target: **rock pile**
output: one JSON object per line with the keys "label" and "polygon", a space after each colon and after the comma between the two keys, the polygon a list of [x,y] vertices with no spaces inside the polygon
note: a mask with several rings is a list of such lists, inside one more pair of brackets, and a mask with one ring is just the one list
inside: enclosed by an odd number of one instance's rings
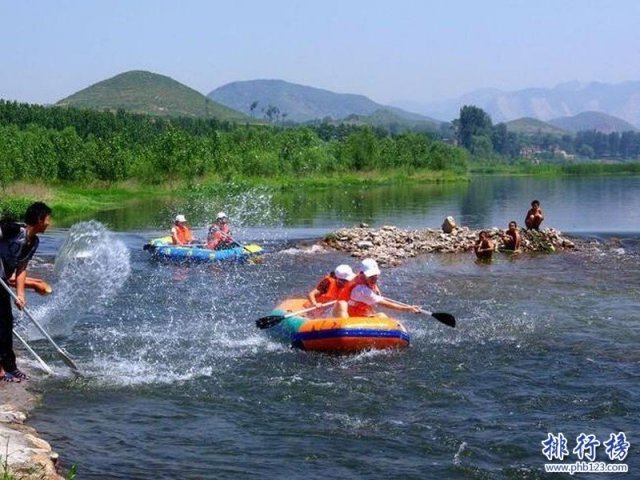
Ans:
{"label": "rock pile", "polygon": [[[472,251],[480,230],[472,230],[467,227],[457,227],[454,222],[445,220],[442,230],[427,229],[421,230],[406,230],[391,226],[383,226],[377,229],[366,226],[341,229],[328,235],[323,241],[326,245],[337,250],[347,252],[358,258],[373,257],[382,265],[391,266],[398,265],[409,258],[428,253],[456,253]],[[532,231],[520,230],[522,237],[522,250],[532,252],[552,252],[557,250],[576,249],[576,243],[562,236],[561,232],[550,227],[541,231]],[[486,230],[498,249],[504,245],[501,238],[505,231],[497,228]],[[450,233],[443,232],[448,229]]]}

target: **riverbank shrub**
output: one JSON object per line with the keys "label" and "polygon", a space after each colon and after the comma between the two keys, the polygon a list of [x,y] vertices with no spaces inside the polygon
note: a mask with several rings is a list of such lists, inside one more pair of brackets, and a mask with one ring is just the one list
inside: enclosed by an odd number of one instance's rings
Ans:
{"label": "riverbank shrub", "polygon": [[198,178],[275,177],[388,171],[402,169],[408,172],[450,170],[459,174],[466,172],[467,155],[464,150],[435,140],[426,134],[410,133],[392,135],[370,127],[327,128],[323,125],[299,126],[288,128],[259,125],[235,125],[210,119],[163,119],[119,111],[115,113],[22,104],[0,100],[0,186],[20,181],[73,183],[135,181],[152,184],[181,180],[191,182]]}

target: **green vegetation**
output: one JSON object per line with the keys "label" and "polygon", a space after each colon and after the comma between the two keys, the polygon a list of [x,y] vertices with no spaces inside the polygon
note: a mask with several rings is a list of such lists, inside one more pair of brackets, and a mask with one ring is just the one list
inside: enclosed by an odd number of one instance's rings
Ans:
{"label": "green vegetation", "polygon": [[130,71],[100,82],[82,90],[58,102],[57,106],[71,106],[81,108],[116,111],[120,109],[130,112],[166,117],[214,118],[221,120],[243,122],[252,120],[239,112],[218,103],[198,92],[168,77],[145,71]]}
{"label": "green vegetation", "polygon": [[471,166],[479,164],[491,165],[502,164],[519,165],[523,158],[534,164],[542,161],[567,165],[587,160],[602,159],[619,161],[640,159],[640,132],[629,130],[621,133],[616,131],[609,133],[592,130],[579,131],[574,135],[549,132],[549,129],[536,128],[536,120],[526,119],[516,125],[516,131],[509,129],[507,124],[501,123],[493,125],[490,116],[480,108],[473,106],[464,106],[460,111],[460,117],[452,122],[456,137],[460,145],[471,153]]}
{"label": "green vegetation", "polygon": [[505,124],[509,132],[514,132],[518,134],[529,135],[543,134],[562,135],[568,133],[567,131],[555,126],[537,119],[529,117],[522,118],[510,121]]}
{"label": "green vegetation", "polygon": [[465,177],[467,170],[467,152],[434,139],[430,135],[414,133],[391,135],[383,130],[364,126],[322,124],[317,126],[287,128],[253,125],[236,125],[211,119],[165,119],[119,111],[115,113],[57,107],[50,108],[0,101],[0,188],[6,189],[2,206],[14,212],[22,211],[25,198],[35,198],[27,188],[21,193],[14,186],[25,184],[47,190],[36,192],[38,198],[54,197],[56,207],[66,212],[80,212],[106,208],[132,196],[164,194],[167,189],[238,180],[283,185],[306,182],[310,185],[391,181],[404,181],[413,176],[424,181],[448,181]]}

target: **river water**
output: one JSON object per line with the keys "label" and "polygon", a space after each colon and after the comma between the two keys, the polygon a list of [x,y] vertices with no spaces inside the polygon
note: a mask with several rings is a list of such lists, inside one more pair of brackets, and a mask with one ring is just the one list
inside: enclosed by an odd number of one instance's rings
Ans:
{"label": "river water", "polygon": [[[597,461],[628,464],[632,477],[639,474],[637,421],[640,416],[640,291],[640,177],[548,179],[477,178],[465,185],[426,185],[272,194],[258,189],[221,198],[194,198],[138,205],[97,215],[94,221],[75,223],[64,219],[42,238],[39,256],[31,271],[52,282],[55,293],[47,299],[29,297],[33,312],[77,362],[86,376],[75,380],[47,343],[26,329],[30,342],[60,375],[47,378],[37,373],[33,381],[43,393],[42,402],[29,421],[60,453],[64,468],[76,464],[81,479],[362,478],[530,479],[547,477],[541,441],[565,435],[569,453],[556,463],[577,462],[576,439],[582,432],[603,442],[623,431],[631,447],[625,460],[609,459],[603,445],[597,448]],[[381,287],[390,297],[456,315],[458,328],[450,329],[425,316],[399,314],[411,337],[410,349],[338,357],[293,350],[253,326],[282,297],[303,293],[338,263],[356,261],[338,252],[319,252],[309,245],[334,229],[363,222],[417,228],[438,227],[447,214],[471,228],[506,226],[511,218],[521,222],[532,198],[541,200],[547,225],[594,243],[584,251],[543,255],[497,256],[490,265],[476,263],[472,254],[426,255],[382,272]],[[231,216],[236,240],[264,245],[267,253],[259,265],[185,266],[153,262],[141,248],[146,240],[165,234],[174,214],[184,212],[201,235],[207,220],[221,208]],[[596,478],[618,478],[617,474],[597,474]]]}

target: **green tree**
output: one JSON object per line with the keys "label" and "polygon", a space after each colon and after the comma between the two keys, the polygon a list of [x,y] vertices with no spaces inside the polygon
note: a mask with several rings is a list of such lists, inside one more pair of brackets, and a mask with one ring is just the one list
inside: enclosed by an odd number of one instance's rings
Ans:
{"label": "green tree", "polygon": [[483,136],[491,139],[492,129],[492,122],[490,116],[480,108],[466,105],[461,108],[459,118],[455,124],[457,127],[457,138],[460,145],[470,151],[472,147],[472,140],[474,136]]}

